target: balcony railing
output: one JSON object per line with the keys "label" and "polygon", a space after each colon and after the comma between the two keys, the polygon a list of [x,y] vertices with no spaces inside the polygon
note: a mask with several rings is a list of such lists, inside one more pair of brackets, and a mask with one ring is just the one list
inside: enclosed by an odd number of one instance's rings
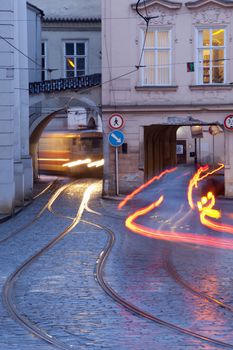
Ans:
{"label": "balcony railing", "polygon": [[90,75],[73,78],[64,78],[52,80],[48,80],[40,82],[29,83],[29,93],[32,94],[47,93],[57,91],[61,91],[69,89],[82,89],[94,86],[97,86],[101,84],[101,74],[92,74],[94,75]]}

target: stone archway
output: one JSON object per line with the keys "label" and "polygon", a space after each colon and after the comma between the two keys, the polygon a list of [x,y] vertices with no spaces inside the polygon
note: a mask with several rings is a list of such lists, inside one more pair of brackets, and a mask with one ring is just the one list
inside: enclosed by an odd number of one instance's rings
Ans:
{"label": "stone archway", "polygon": [[144,140],[145,158],[144,173],[145,181],[149,179],[163,170],[168,167],[176,165],[176,132],[179,126],[159,125],[152,125],[150,126],[144,126]]}

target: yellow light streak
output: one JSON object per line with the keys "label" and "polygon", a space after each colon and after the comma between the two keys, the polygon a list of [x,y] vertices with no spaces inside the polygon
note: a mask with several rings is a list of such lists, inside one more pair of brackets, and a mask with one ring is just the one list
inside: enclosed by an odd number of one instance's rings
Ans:
{"label": "yellow light streak", "polygon": [[67,158],[38,158],[39,161],[56,161],[67,162],[71,159]]}
{"label": "yellow light streak", "polygon": [[69,64],[72,68],[75,68],[75,64],[74,63],[71,59],[67,58],[67,60]]}
{"label": "yellow light streak", "polygon": [[84,160],[78,160],[63,164],[62,166],[64,167],[68,167],[70,168],[76,166],[82,165],[83,164],[87,164],[91,162],[91,159],[86,159]]}
{"label": "yellow light streak", "polygon": [[217,35],[225,31],[223,30],[225,29],[221,29],[212,34],[213,35]]}
{"label": "yellow light streak", "polygon": [[102,160],[92,162],[87,165],[89,167],[95,167],[93,166],[98,167],[105,165],[104,164],[104,159],[100,159]]}

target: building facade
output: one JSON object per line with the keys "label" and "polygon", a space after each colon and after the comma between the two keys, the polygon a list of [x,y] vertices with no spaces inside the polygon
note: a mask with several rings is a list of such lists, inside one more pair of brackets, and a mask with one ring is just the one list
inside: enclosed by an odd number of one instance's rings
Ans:
{"label": "building facade", "polygon": [[[41,50],[41,74],[38,81],[55,81],[61,79],[78,79],[84,77],[100,76],[101,70],[101,5],[100,0],[92,0],[88,2],[71,0],[67,1],[43,0],[32,0],[32,3],[43,10],[44,14],[42,25]],[[101,93],[100,88],[89,89],[80,93],[78,87],[72,91],[72,89],[54,94],[40,94],[40,96],[30,95],[30,113],[32,122],[30,127],[31,137],[30,144],[31,154],[33,158],[35,178],[37,175],[37,165],[38,143],[42,132],[49,122],[48,128],[52,130],[69,128],[69,111],[75,111],[77,118],[79,114],[82,120],[79,124],[95,126],[102,129],[102,123],[100,117],[100,113]]]}
{"label": "building facade", "polygon": [[[0,60],[0,162],[0,214],[9,214],[13,213],[15,207],[24,205],[25,200],[30,199],[32,195],[32,165],[29,153],[29,96],[28,92],[29,70],[29,55],[27,35],[28,33],[28,23],[33,25],[32,21],[28,21],[29,17],[35,9],[27,7],[26,0],[10,0],[12,1],[3,0],[0,4],[0,47],[1,51]],[[36,70],[36,64],[35,57],[31,59],[31,70]]]}
{"label": "building facade", "polygon": [[[224,161],[225,194],[229,197],[233,196],[233,157],[231,151],[233,144],[233,134],[230,128],[226,129],[223,124],[227,116],[233,113],[233,67],[232,63],[233,53],[232,33],[233,27],[233,1],[223,0],[201,0],[189,2],[176,2],[161,0],[148,0],[139,2],[139,6],[129,0],[102,0],[102,49],[103,53],[102,68],[102,110],[104,129],[106,135],[104,150],[105,161],[104,180],[104,194],[111,194],[115,192],[115,149],[109,145],[107,136],[110,132],[109,119],[112,114],[119,113],[123,116],[125,122],[123,130],[126,146],[118,148],[119,164],[119,190],[124,194],[167,167],[175,165],[180,151],[186,148],[185,163],[194,162],[194,154],[199,155],[198,163],[207,162],[212,165],[218,161]],[[190,129],[201,125],[203,138],[197,140],[196,150]],[[215,137],[209,133],[216,126],[220,132]],[[184,141],[183,145],[177,141]]]}

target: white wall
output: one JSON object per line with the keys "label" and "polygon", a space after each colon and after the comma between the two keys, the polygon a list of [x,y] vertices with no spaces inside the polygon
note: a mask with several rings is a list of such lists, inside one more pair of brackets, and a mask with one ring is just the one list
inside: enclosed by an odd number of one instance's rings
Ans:
{"label": "white wall", "polygon": [[46,17],[100,17],[101,13],[101,0],[63,0],[30,0],[30,2],[44,11]]}
{"label": "white wall", "polygon": [[3,51],[0,57],[0,63],[8,68],[0,70],[0,214],[11,214],[15,205],[23,205],[25,197],[30,198],[32,191],[32,171],[28,148],[29,140],[29,115],[28,110],[29,106],[28,85],[28,61],[26,57],[28,52],[27,39],[27,23],[26,0],[5,0],[0,1],[0,18],[5,21],[0,23],[0,34],[8,40],[14,47],[14,48],[4,41],[0,40],[0,51]]}
{"label": "white wall", "polygon": [[28,5],[27,13],[28,27],[28,55],[32,60],[28,60],[29,70],[29,82],[31,82],[40,81],[41,77],[41,72],[40,68],[41,62],[41,14],[37,11]]}

